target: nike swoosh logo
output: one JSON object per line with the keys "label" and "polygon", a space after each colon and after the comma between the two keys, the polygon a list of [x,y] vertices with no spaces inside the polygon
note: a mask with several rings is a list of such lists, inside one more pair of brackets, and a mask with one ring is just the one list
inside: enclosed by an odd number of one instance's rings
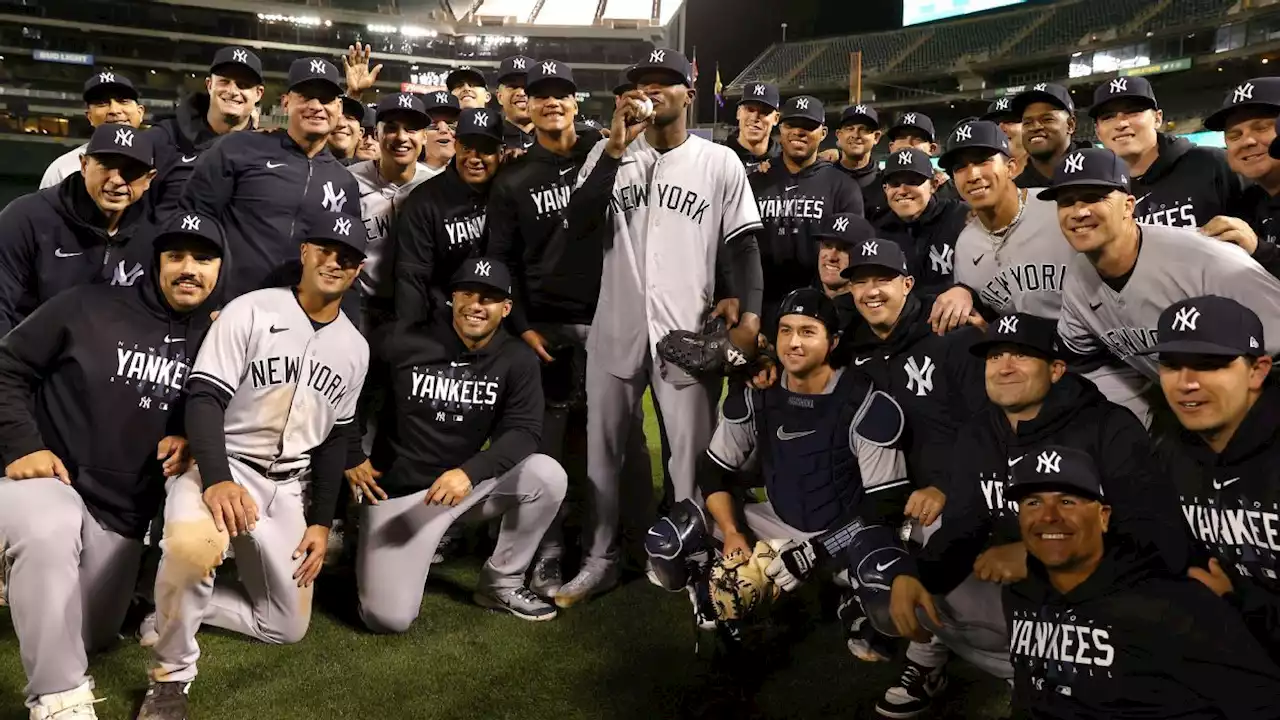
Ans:
{"label": "nike swoosh logo", "polygon": [[574,168],[570,167],[563,170],[559,171],[559,175],[562,177],[567,174],[571,172],[573,172]]}
{"label": "nike swoosh logo", "polygon": [[798,188],[798,185],[794,185],[792,186],[786,187],[784,191],[786,192],[790,192],[790,191],[795,189]]}
{"label": "nike swoosh logo", "polygon": [[287,163],[277,163],[273,164],[272,162],[268,161],[265,166],[269,169],[275,169],[281,167],[287,166]]}
{"label": "nike swoosh logo", "polygon": [[1100,303],[1094,304],[1091,303],[1089,304],[1091,311],[1095,311],[1095,312],[1102,307],[1103,303]]}
{"label": "nike swoosh logo", "polygon": [[462,363],[451,361],[450,366],[455,368],[459,367],[463,367],[467,366],[471,364],[470,362],[466,362]]}
{"label": "nike swoosh logo", "polygon": [[876,567],[877,572],[882,572],[888,568],[895,564],[901,560],[901,558],[897,558],[884,564],[877,563],[875,567]]}
{"label": "nike swoosh logo", "polygon": [[863,358],[861,359],[855,359],[855,366],[861,366],[869,361],[873,358]]}
{"label": "nike swoosh logo", "polygon": [[981,255],[980,255],[973,259],[972,264],[976,267],[981,261],[985,255],[985,254]]}
{"label": "nike swoosh logo", "polygon": [[269,329],[270,334],[276,334],[288,330],[288,328],[278,328],[273,325]]}
{"label": "nike swoosh logo", "polygon": [[185,341],[185,338],[171,338],[168,334],[164,338],[164,343],[167,344],[176,343]]}
{"label": "nike swoosh logo", "polygon": [[63,258],[67,258],[79,256],[83,254],[83,252],[70,253],[64,252],[61,248],[57,248],[54,253],[56,257]]}
{"label": "nike swoosh logo", "polygon": [[185,163],[189,163],[193,162],[198,159],[198,155],[189,157],[185,155],[181,157],[181,162]]}
{"label": "nike swoosh logo", "polygon": [[1012,468],[1014,466],[1020,462],[1025,458],[1025,454],[1024,456],[1020,456],[1015,459],[1010,459],[1006,462],[1008,462],[1008,467]]}
{"label": "nike swoosh logo", "polygon": [[630,159],[628,160],[624,160],[620,161],[619,165],[621,166],[625,166],[636,162],[638,161],[634,159]]}
{"label": "nike swoosh logo", "polygon": [[1214,490],[1221,490],[1235,483],[1241,479],[1240,476],[1220,483],[1216,478],[1213,482]]}
{"label": "nike swoosh logo", "polygon": [[816,430],[803,431],[797,432],[787,432],[780,426],[777,431],[776,435],[778,439],[784,441],[801,438],[815,433]]}
{"label": "nike swoosh logo", "polygon": [[661,538],[666,537],[660,533],[657,532],[651,528],[651,529],[648,530],[648,534],[657,537]]}
{"label": "nike swoosh logo", "polygon": [[1148,193],[1137,200],[1135,204],[1140,204],[1144,202],[1152,193]]}

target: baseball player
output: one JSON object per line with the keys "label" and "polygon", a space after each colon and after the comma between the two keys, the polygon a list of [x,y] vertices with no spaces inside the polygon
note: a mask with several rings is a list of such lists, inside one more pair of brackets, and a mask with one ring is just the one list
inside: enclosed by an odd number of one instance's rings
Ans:
{"label": "baseball player", "polygon": [[917,297],[936,296],[954,285],[955,243],[969,220],[969,207],[960,200],[937,196],[933,178],[933,168],[927,155],[916,149],[910,148],[890,154],[886,160],[884,171],[877,176],[882,182],[880,197],[886,204],[886,211],[875,223],[878,237],[895,241],[906,253],[910,275],[915,278]]}
{"label": "baseball player", "polygon": [[1047,187],[1057,165],[1068,152],[1093,146],[1085,141],[1075,141],[1073,137],[1077,129],[1074,101],[1065,87],[1051,83],[1040,83],[1015,96],[1011,108],[1012,113],[1021,119],[1021,140],[1029,161],[1016,177],[1019,188],[1034,188]]}
{"label": "baseball player", "polygon": [[358,100],[342,94],[340,114],[327,138],[327,149],[342,165],[352,165],[356,160],[355,155],[363,136],[361,126],[367,108]]}
{"label": "baseball player", "polygon": [[103,650],[116,640],[138,580],[145,532],[163,497],[163,478],[181,473],[189,463],[185,439],[172,429],[193,358],[210,324],[210,296],[218,281],[223,245],[222,232],[213,218],[181,214],[156,238],[153,270],[144,281],[126,289],[94,284],[71,289],[43,305],[0,342],[0,453],[6,466],[0,485],[0,536],[7,538],[11,613],[28,682],[27,703],[32,719],[95,718],[93,684],[87,674],[87,654]]}
{"label": "baseball player", "polygon": [[394,295],[396,279],[396,240],[393,231],[398,225],[402,209],[415,189],[430,177],[430,171],[418,160],[425,142],[425,130],[430,121],[421,99],[412,93],[386,95],[379,101],[376,116],[379,156],[377,160],[362,161],[349,167],[359,186],[361,211],[368,239],[365,261],[358,282],[363,301],[361,328],[368,334],[395,314]]}
{"label": "baseball player", "polygon": [[[310,216],[301,249],[302,278],[296,287],[267,288],[235,299],[222,309],[198,355],[189,379],[186,427],[195,467],[167,482],[161,560],[156,582],[157,633],[150,687],[137,717],[141,720],[186,720],[188,695],[200,652],[195,635],[203,622],[277,645],[300,642],[309,625],[314,581],[323,562],[354,425],[356,406],[368,366],[368,345],[339,304],[359,273],[366,241],[358,219],[333,211]],[[234,543],[240,583],[215,585],[214,574],[229,543]],[[311,501],[305,508],[299,479],[310,473]]]}
{"label": "baseball player", "polygon": [[152,263],[152,228],[143,199],[155,175],[152,145],[147,135],[129,127],[111,124],[98,126],[79,161],[81,169],[58,184],[16,199],[0,212],[0,336],[4,335],[42,303],[70,287],[95,283],[130,286],[144,278]]}
{"label": "baseball player", "polygon": [[451,71],[446,78],[446,88],[458,101],[460,109],[482,109],[487,106],[491,97],[484,74],[474,68],[462,67]]}
{"label": "baseball player", "polygon": [[1012,113],[1012,97],[1006,96],[995,100],[988,107],[987,112],[980,116],[980,120],[996,123],[1009,139],[1010,149],[1010,154],[1015,170],[1013,174],[1015,178],[1026,165],[1026,150],[1022,142],[1022,136],[1021,117]]}
{"label": "baseball player", "polygon": [[498,83],[498,100],[502,110],[503,117],[502,134],[504,146],[511,150],[528,150],[535,142],[533,121],[530,116],[529,99],[526,90],[527,73],[537,62],[533,58],[518,55],[502,59],[496,79]]}
{"label": "baseball player", "polygon": [[[1264,77],[1250,79],[1227,93],[1219,110],[1205,120],[1206,128],[1222,129],[1230,169],[1250,182],[1240,201],[1241,217],[1249,223],[1254,236],[1241,232],[1229,237],[1274,275],[1280,276],[1280,227],[1275,220],[1280,216],[1280,203],[1274,199],[1280,192],[1280,146],[1275,142],[1277,117],[1280,113],[1280,78]],[[1201,232],[1219,229],[1211,222]],[[1225,229],[1229,223],[1219,223]]]}
{"label": "baseball player", "polygon": [[[1096,122],[1098,136],[1104,146],[1122,159],[1128,167],[1132,194],[1136,197],[1135,218],[1142,224],[1194,228],[1206,226],[1213,230],[1227,224],[1227,217],[1238,213],[1242,190],[1240,180],[1228,166],[1224,151],[1214,148],[1195,147],[1188,139],[1159,131],[1165,118],[1149,81],[1141,77],[1118,77],[1096,87],[1089,114]],[[1245,226],[1244,221],[1232,218],[1235,223]]]}
{"label": "baseball player", "polygon": [[433,177],[443,172],[455,156],[456,147],[453,133],[456,128],[461,108],[456,97],[444,90],[426,94],[425,107],[431,123],[427,126],[423,160]]}
{"label": "baseball player", "polygon": [[[145,109],[139,102],[139,94],[133,83],[126,75],[110,70],[104,70],[94,74],[84,83],[83,96],[86,106],[85,115],[91,126],[95,129],[105,124],[124,125],[133,128],[139,128],[145,115]],[[81,158],[86,154],[87,144],[76,148],[60,156],[49,165],[42,177],[39,188],[44,189],[58,185],[69,176],[81,170]]]}
{"label": "baseball player", "polygon": [[780,96],[778,88],[772,84],[757,82],[746,85],[736,110],[737,132],[726,139],[725,144],[735,152],[749,173],[773,164],[782,154],[780,142],[772,137],[773,131],[779,122]]}
{"label": "baseball player", "polygon": [[265,91],[260,57],[245,47],[223,47],[215,54],[202,92],[193,93],[179,103],[174,116],[157,122],[147,131],[154,149],[157,175],[150,191],[153,218],[166,219],[177,210],[182,193],[200,155],[219,138],[229,133],[253,128],[253,110],[257,108]]}
{"label": "baseball player", "polygon": [[356,152],[356,160],[361,161],[377,160],[381,153],[377,133],[377,111],[376,106],[371,107],[366,106],[361,125],[362,137]]}
{"label": "baseball player", "polygon": [[[357,572],[362,620],[375,632],[405,632],[418,615],[430,564],[441,537],[454,522],[502,518],[496,549],[484,567],[474,599],[479,605],[509,612],[523,620],[542,621],[556,618],[556,608],[530,591],[523,582],[542,535],[555,520],[568,485],[565,472],[552,458],[537,453],[543,406],[538,358],[522,341],[507,334],[501,326],[511,307],[511,279],[507,268],[495,260],[483,257],[466,261],[450,281],[451,301],[420,321],[395,323],[375,343],[379,349],[367,390],[386,387],[388,400],[380,424],[395,431],[379,436],[371,458],[358,457],[347,474],[354,494],[363,498]],[[501,145],[496,117],[491,127],[494,145]]]}
{"label": "baseball player", "polygon": [[1058,328],[1063,344],[1074,353],[1086,356],[1105,349],[1152,381],[1158,379],[1156,362],[1145,354],[1157,341],[1156,325],[1163,309],[1188,297],[1212,294],[1234,299],[1257,311],[1269,329],[1270,353],[1280,352],[1280,282],[1233,244],[1207,242],[1193,230],[1137,223],[1127,165],[1108,149],[1085,149],[1068,155],[1055,173],[1053,185],[1038,196],[1057,203],[1062,233],[1078,254],[1071,262],[1063,292],[1063,303]]}
{"label": "baseball player", "polygon": [[879,220],[889,209],[885,198],[881,174],[877,163],[873,161],[873,153],[882,135],[878,114],[875,109],[863,104],[848,106],[842,113],[837,133],[840,156],[839,168],[851,176],[862,189],[865,218],[874,222]]}
{"label": "baseball player", "polygon": [[608,141],[597,145],[582,169],[575,199],[582,216],[570,215],[571,230],[587,232],[604,219],[606,238],[600,295],[587,344],[588,447],[591,511],[585,533],[583,568],[556,596],[557,605],[565,608],[613,586],[618,580],[616,539],[619,513],[619,474],[626,445],[645,388],[650,387],[663,418],[671,451],[670,467],[677,501],[693,496],[697,458],[710,439],[714,423],[714,399],[721,383],[701,383],[656,358],[656,343],[673,330],[699,331],[711,310],[717,253],[727,253],[740,317],[729,317],[742,347],[753,347],[760,329],[758,292],[762,278],[754,236],[762,224],[743,166],[731,151],[687,132],[686,113],[693,96],[691,65],[677,50],[656,49],[630,72],[644,98],[628,104],[615,114]]}
{"label": "baseball player", "polygon": [[[892,153],[907,149],[915,149],[924,153],[929,157],[938,157],[940,147],[936,140],[935,127],[930,117],[922,113],[910,111],[901,114],[885,133],[889,143],[888,150]],[[940,166],[934,173],[935,192],[944,197],[954,198],[958,192],[944,168]]]}
{"label": "baseball player", "polygon": [[229,256],[235,268],[220,289],[226,299],[260,288],[296,264],[299,233],[305,229],[304,217],[319,212],[343,212],[359,220],[358,183],[326,148],[326,141],[341,110],[339,76],[333,64],[321,58],[305,58],[294,61],[289,70],[289,89],[282,100],[288,117],[288,129],[264,133],[236,133],[227,136],[201,155],[182,195],[182,208],[220,219],[227,233]]}

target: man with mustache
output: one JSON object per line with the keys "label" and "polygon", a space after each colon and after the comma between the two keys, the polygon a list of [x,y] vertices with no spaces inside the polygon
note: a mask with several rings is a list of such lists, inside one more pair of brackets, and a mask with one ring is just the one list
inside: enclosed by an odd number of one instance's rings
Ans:
{"label": "man with mustache", "polygon": [[[136,128],[141,126],[146,110],[139,102],[139,94],[129,77],[111,70],[104,70],[93,75],[84,83],[83,98],[86,104],[85,115],[93,129],[105,124],[116,124]],[[87,149],[86,144],[64,154],[50,164],[41,179],[40,190],[55,186],[69,176],[81,170],[81,160]]]}
{"label": "man with mustache", "polygon": [[755,82],[744,87],[743,96],[736,109],[737,131],[724,143],[736,153],[749,173],[770,165],[781,155],[781,144],[771,135],[779,120],[780,96],[777,87],[769,83]]}
{"label": "man with mustache", "polygon": [[1280,78],[1264,77],[1251,79],[1229,91],[1224,98],[1221,108],[1205,121],[1206,126],[1223,130],[1229,168],[1251,183],[1244,190],[1239,206],[1242,218],[1247,221],[1253,232],[1252,236],[1233,227],[1227,222],[1207,224],[1201,231],[1206,234],[1214,230],[1223,230],[1217,237],[1235,242],[1274,275],[1280,276],[1280,201],[1276,200],[1280,193],[1280,143],[1276,142],[1276,128],[1280,113]]}
{"label": "man with mustache", "polygon": [[229,133],[254,128],[252,113],[262,99],[265,91],[260,58],[252,51],[243,47],[232,46],[220,49],[215,55],[205,82],[204,92],[194,93],[179,103],[174,116],[157,122],[148,132],[155,151],[157,175],[150,191],[153,218],[166,219],[177,210],[182,192],[201,154],[221,137]]}
{"label": "man with mustache", "polygon": [[6,466],[0,485],[0,535],[5,536],[12,579],[9,600],[28,682],[28,703],[33,718],[72,717],[93,718],[94,692],[85,656],[108,648],[117,638],[137,582],[147,528],[161,504],[165,479],[183,472],[190,463],[186,440],[173,422],[184,407],[182,393],[193,359],[211,322],[209,298],[218,281],[224,247],[222,232],[213,218],[177,214],[164,228],[154,243],[155,260],[148,277],[129,289],[98,285],[73,288],[44,305],[0,342],[0,453]]}
{"label": "man with mustache", "polygon": [[1047,187],[1055,169],[1068,152],[1093,146],[1089,143],[1072,139],[1077,127],[1074,101],[1065,87],[1051,83],[1040,83],[1014,97],[1010,111],[1021,120],[1021,139],[1028,161],[1017,175],[1017,185],[1021,188],[1036,188]]}
{"label": "man with mustache", "polygon": [[152,228],[143,199],[155,175],[153,148],[146,134],[127,126],[106,124],[97,127],[80,160],[82,172],[74,173],[57,185],[16,199],[0,213],[0,336],[4,335],[40,305],[66,289],[80,285],[100,283],[129,286],[143,280],[152,263]]}
{"label": "man with mustache", "polygon": [[[482,606],[507,612],[529,622],[555,619],[556,608],[529,590],[524,578],[542,536],[556,518],[567,488],[566,473],[554,459],[537,453],[544,405],[537,358],[528,346],[502,329],[511,308],[512,279],[503,263],[482,256],[466,261],[449,281],[451,303],[416,321],[400,320],[375,340],[377,359],[365,391],[387,394],[379,425],[395,431],[379,435],[371,457],[356,456],[348,475],[353,494],[363,502],[357,579],[362,621],[376,633],[405,633],[420,613],[424,586],[438,542],[456,521],[473,522],[502,518],[496,549],[483,567],[473,601]],[[486,130],[501,144],[496,117]]]}
{"label": "man with mustache", "polygon": [[528,95],[526,89],[526,80],[529,69],[537,62],[532,58],[518,55],[502,59],[496,79],[498,83],[498,99],[502,109],[504,120],[502,128],[502,137],[505,148],[509,150],[527,150],[535,143],[534,128],[530,115]]}
{"label": "man with mustache", "polygon": [[341,163],[348,166],[357,162],[356,154],[363,136],[362,126],[366,109],[359,101],[343,94],[341,98],[341,113],[327,138],[327,147],[331,154]]}
{"label": "man with mustache", "polygon": [[881,182],[881,199],[886,202],[886,213],[875,223],[879,237],[895,241],[906,254],[911,276],[916,279],[915,295],[926,302],[954,285],[955,243],[968,222],[970,209],[963,201],[938,196],[933,182],[933,169],[928,156],[916,149],[912,148],[888,154],[883,172],[876,175]]}
{"label": "man with mustache", "polygon": [[[195,466],[167,482],[161,560],[156,579],[157,624],[149,689],[137,717],[141,720],[184,720],[200,650],[195,636],[204,623],[274,644],[299,643],[309,627],[314,582],[322,566],[351,442],[356,444],[356,409],[369,361],[368,344],[339,305],[360,271],[366,236],[359,219],[335,211],[306,214],[299,247],[301,278],[295,287],[273,287],[241,295],[221,309],[191,369],[184,420]],[[233,542],[240,582],[215,583],[215,571]],[[304,504],[301,479],[310,476],[310,502]]]}
{"label": "man with mustache", "polygon": [[889,211],[883,188],[882,178],[878,165],[872,157],[882,135],[878,114],[875,109],[863,104],[848,106],[842,113],[837,133],[840,155],[838,168],[850,175],[859,185],[863,193],[864,216],[875,223]]}
{"label": "man with mustache", "polygon": [[455,96],[445,91],[435,91],[425,95],[425,109],[429,117],[429,123],[426,129],[422,161],[426,166],[431,178],[443,173],[455,156],[456,144],[454,135],[461,109]]}
{"label": "man with mustache", "polygon": [[344,213],[358,221],[360,210],[358,183],[325,147],[341,108],[339,71],[332,63],[321,58],[303,58],[293,62],[289,71],[289,88],[282,101],[289,120],[287,128],[269,132],[232,133],[202,154],[179,202],[184,209],[219,218],[227,234],[228,252],[235,269],[218,290],[225,300],[276,283],[285,284],[291,276],[296,281],[298,260],[296,245],[306,225],[304,216],[323,211]]}
{"label": "man with mustache", "polygon": [[474,68],[463,67],[454,70],[447,75],[445,84],[449,93],[456,97],[461,109],[481,109],[487,107],[491,97],[484,74]]}

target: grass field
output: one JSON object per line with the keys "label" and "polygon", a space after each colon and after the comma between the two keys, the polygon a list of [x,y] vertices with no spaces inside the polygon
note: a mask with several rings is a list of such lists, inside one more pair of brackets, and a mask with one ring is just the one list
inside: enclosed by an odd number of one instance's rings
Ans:
{"label": "grass field", "polygon": [[[473,606],[469,598],[481,560],[467,557],[432,571],[420,618],[409,633],[397,637],[375,636],[360,628],[354,614],[355,591],[349,579],[336,575],[321,578],[311,630],[302,644],[272,648],[216,629],[201,632],[201,674],[191,691],[193,719],[269,718],[273,720],[324,720],[328,718],[438,720],[656,720],[668,718],[873,718],[873,703],[896,676],[897,666],[860,664],[847,652],[833,618],[822,618],[815,597],[803,598],[812,618],[797,635],[758,647],[747,667],[733,670],[734,684],[724,680],[726,665],[704,649],[695,656],[695,633],[685,597],[663,593],[640,578],[549,623],[528,623]],[[144,691],[148,654],[127,640],[117,649],[90,661],[99,694],[98,717],[111,720],[132,719]],[[957,661],[952,667],[952,685],[931,717],[979,720],[1007,716],[1007,693],[1000,683]],[[19,720],[28,716],[22,705],[24,677],[7,609],[0,609],[0,720]],[[708,701],[727,695],[728,684],[751,686],[747,708],[710,706]],[[646,428],[658,472],[657,428],[648,406]]]}

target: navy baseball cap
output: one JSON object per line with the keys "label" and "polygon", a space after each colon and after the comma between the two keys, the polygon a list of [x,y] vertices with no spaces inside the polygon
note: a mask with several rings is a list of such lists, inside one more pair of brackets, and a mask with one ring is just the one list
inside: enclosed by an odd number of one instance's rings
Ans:
{"label": "navy baseball cap", "polygon": [[448,91],[434,91],[424,95],[424,110],[433,121],[436,114],[456,116],[461,110],[458,99]]}
{"label": "navy baseball cap", "polygon": [[1242,356],[1257,357],[1267,354],[1263,326],[1257,314],[1249,308],[1232,299],[1211,295],[1186,299],[1173,304],[1162,312],[1157,324],[1158,344],[1137,354],[1143,355],[1164,354],[1208,355],[1233,358]]}
{"label": "navy baseball cap", "polygon": [[[385,95],[379,99],[376,108],[375,121],[380,121],[389,115],[397,113],[405,113],[417,116],[424,122],[429,121],[429,114],[425,103],[420,97],[411,93],[398,93]],[[450,96],[456,104],[456,98]]]}
{"label": "navy baseball cap", "polygon": [[645,59],[635,64],[628,72],[628,78],[633,82],[637,82],[640,77],[649,72],[664,71],[678,78],[680,82],[689,87],[693,87],[692,66],[687,58],[677,50],[664,48],[655,48]]}
{"label": "navy baseball cap", "polygon": [[838,335],[841,327],[837,308],[833,300],[822,291],[815,288],[803,287],[792,291],[783,299],[779,307],[777,316],[780,324],[782,318],[788,315],[800,315],[810,317],[819,321],[827,328],[829,338],[835,339]]}
{"label": "navy baseball cap", "polygon": [[1202,124],[1205,129],[1213,131],[1226,131],[1226,118],[1239,107],[1255,107],[1280,112],[1280,77],[1261,77],[1250,79],[1230,90],[1225,96],[1220,109],[1206,118]]}
{"label": "navy baseball cap", "polygon": [[1085,148],[1068,153],[1058,165],[1048,188],[1039,192],[1037,199],[1055,201],[1061,189],[1072,187],[1092,187],[1131,192],[1128,165],[1108,148]]}
{"label": "navy baseball cap", "polygon": [[812,96],[804,95],[788,99],[781,110],[781,122],[786,124],[789,120],[802,119],[812,121],[821,125],[825,124],[825,109],[821,101]]}
{"label": "navy baseball cap", "polygon": [[244,67],[251,71],[256,77],[259,85],[263,83],[262,62],[258,55],[246,48],[238,46],[230,46],[222,48],[216,52],[209,69],[210,74],[216,74],[222,68],[232,65],[236,65]]}
{"label": "navy baseball cap", "polygon": [[1003,122],[1021,122],[1021,117],[1012,112],[1012,98],[1007,96],[994,100],[988,107],[986,112],[978,118],[981,120],[998,123]]}
{"label": "navy baseball cap", "polygon": [[451,92],[459,86],[467,82],[474,87],[487,87],[487,81],[484,75],[478,70],[474,68],[464,66],[451,71],[446,78],[445,84],[449,91]]}
{"label": "navy baseball cap", "polygon": [[949,137],[947,149],[939,159],[939,166],[948,173],[953,172],[955,158],[961,153],[972,148],[976,148],[1010,156],[1009,138],[997,123],[989,121],[978,120],[958,125]]}
{"label": "navy baseball cap", "polygon": [[931,180],[934,175],[934,170],[929,156],[914,148],[911,148],[892,153],[886,157],[884,169],[881,174],[882,184],[887,184],[893,175],[910,174],[918,177],[922,180]]}
{"label": "navy baseball cap", "polygon": [[366,252],[368,238],[365,226],[359,217],[333,211],[315,211],[307,219],[307,230],[304,236],[305,241],[316,244],[339,243],[357,251],[363,256]]}
{"label": "navy baseball cap", "polygon": [[[552,92],[554,97],[562,97],[576,93],[577,89],[572,68],[569,64],[552,59],[538,61],[529,71],[526,80],[526,93],[531,97],[535,96],[538,87],[543,92]],[[567,90],[563,95],[553,93],[556,87],[560,87],[562,91]]]}
{"label": "navy baseball cap", "polygon": [[336,94],[341,95],[343,87],[341,75],[334,64],[325,59],[317,57],[296,59],[290,66],[288,77],[288,88],[292,90],[304,83],[316,81],[332,86]]}
{"label": "navy baseball cap", "polygon": [[456,137],[473,136],[487,137],[501,143],[503,139],[500,125],[501,119],[499,113],[484,108],[476,109],[463,109],[459,115],[457,128],[454,133]]}
{"label": "navy baseball cap", "polygon": [[814,233],[814,238],[829,240],[847,246],[852,246],[874,237],[876,230],[861,214],[829,214],[823,217],[818,228]]}
{"label": "navy baseball cap", "polygon": [[1076,108],[1068,90],[1063,86],[1053,83],[1039,83],[1013,97],[1011,110],[1019,119],[1024,115],[1026,108],[1032,104],[1042,102],[1050,104],[1070,113],[1074,113]]}
{"label": "navy baseball cap", "polygon": [[880,238],[871,238],[849,249],[850,259],[849,266],[841,272],[841,276],[847,279],[852,278],[859,268],[870,266],[884,268],[904,276],[910,275],[905,254],[897,242]]}
{"label": "navy baseball cap", "polygon": [[130,78],[123,74],[110,70],[102,70],[89,78],[84,82],[82,97],[87,104],[99,99],[112,99],[116,98],[138,100],[139,94]]}
{"label": "navy baseball cap", "polygon": [[355,118],[362,121],[364,117],[366,108],[360,101],[345,95],[340,96],[342,115],[349,118]]}
{"label": "navy baseball cap", "polygon": [[370,106],[365,106],[364,115],[361,122],[361,127],[366,130],[371,131],[376,129],[377,123],[377,112],[376,107]]}
{"label": "navy baseball cap", "polygon": [[629,74],[631,70],[634,66],[630,66],[622,71],[621,71],[613,89],[613,95],[619,96],[636,88],[635,83],[630,79]]}
{"label": "navy baseball cap", "polygon": [[1057,321],[1025,313],[1014,313],[1000,318],[990,323],[982,341],[973,344],[969,350],[972,355],[985,358],[990,349],[1002,345],[1012,345],[1028,350],[1044,359],[1057,359],[1061,354],[1057,338]]}
{"label": "navy baseball cap", "polygon": [[840,127],[851,124],[860,124],[864,125],[872,130],[878,130],[880,126],[879,117],[877,111],[865,104],[855,104],[847,107],[842,113],[840,120]]}
{"label": "navy baseball cap", "polygon": [[486,257],[466,259],[450,280],[450,289],[455,289],[460,286],[465,285],[481,286],[497,291],[507,298],[512,296],[512,284],[510,274],[505,264],[498,260]]}
{"label": "navy baseball cap", "polygon": [[525,77],[536,61],[532,58],[526,56],[519,55],[502,59],[497,73],[496,80],[499,84],[506,84],[505,81],[519,77]]}
{"label": "navy baseball cap", "polygon": [[89,156],[106,155],[111,154],[125,156],[154,169],[154,149],[149,134],[126,125],[112,124],[103,124],[95,129],[87,146],[85,154]]}
{"label": "navy baseball cap", "polygon": [[779,89],[775,85],[762,82],[754,82],[744,85],[742,97],[738,105],[750,102],[762,104],[776,111],[782,106]]}
{"label": "navy baseball cap", "polygon": [[225,235],[221,225],[215,217],[194,212],[178,212],[168,217],[161,226],[154,242],[157,252],[163,251],[170,242],[186,237],[198,238],[214,246],[220,254],[224,254],[226,247]]}
{"label": "navy baseball cap", "polygon": [[1141,77],[1117,77],[1101,84],[1094,91],[1093,104],[1090,108],[1088,116],[1096,120],[1104,111],[1107,104],[1117,100],[1127,100],[1137,103],[1145,109],[1158,109],[1159,105],[1150,82],[1146,79]]}
{"label": "navy baseball cap", "polygon": [[890,127],[887,133],[890,142],[905,130],[917,130],[924,134],[931,143],[936,141],[935,136],[935,127],[931,118],[922,113],[912,111],[901,114]]}
{"label": "navy baseball cap", "polygon": [[1018,459],[1010,458],[1011,466],[1009,483],[1004,496],[1010,500],[1017,501],[1037,492],[1051,491],[1062,492],[1101,502],[1105,499],[1100,476],[1092,457],[1084,451],[1059,445],[1045,445],[1029,450]]}

